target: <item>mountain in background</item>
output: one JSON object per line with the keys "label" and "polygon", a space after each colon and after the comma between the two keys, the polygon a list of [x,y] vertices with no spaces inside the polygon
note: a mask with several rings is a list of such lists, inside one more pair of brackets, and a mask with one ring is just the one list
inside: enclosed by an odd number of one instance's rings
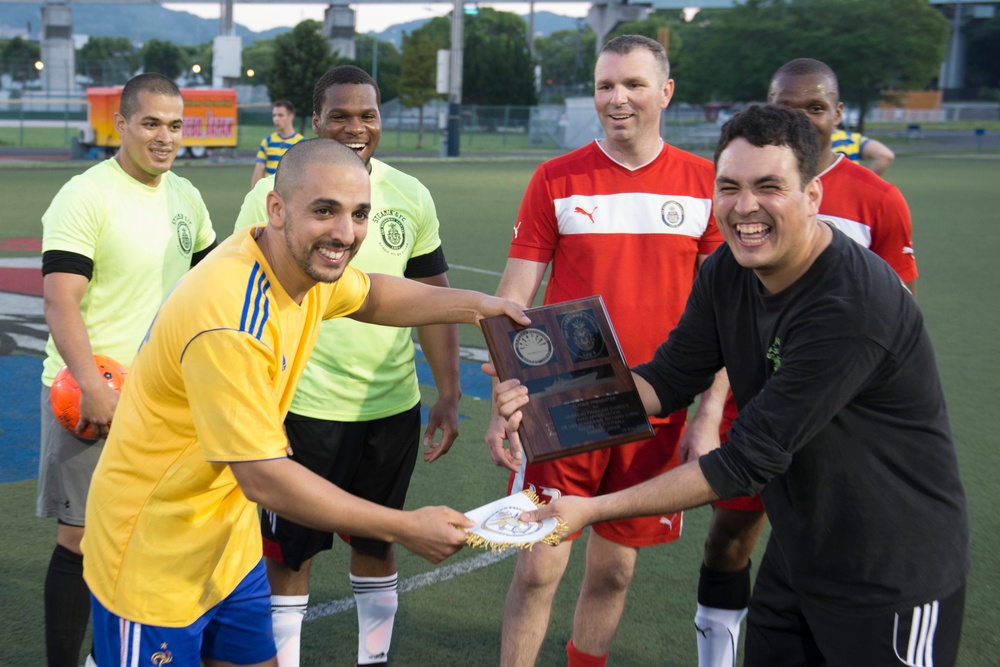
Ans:
{"label": "mountain in background", "polygon": [[[203,19],[187,12],[169,10],[157,4],[113,4],[88,5],[72,4],[74,34],[101,37],[125,37],[138,44],[154,38],[182,45],[192,45],[211,41],[219,32],[219,19]],[[40,27],[40,4],[18,3],[2,3],[0,7],[0,25],[5,31],[26,29],[30,25],[30,39],[37,39]],[[236,34],[243,38],[244,45],[259,39],[267,39],[291,29],[279,28],[259,33],[253,32],[241,25],[235,25]]]}
{"label": "mountain in background", "polygon": [[[72,4],[74,34],[101,37],[126,37],[138,44],[154,38],[180,45],[193,45],[211,41],[219,33],[219,20],[202,18],[183,11],[170,10],[155,4],[126,4],[114,5]],[[0,3],[0,35],[28,29],[30,39],[39,39],[41,4],[19,3]],[[546,12],[535,12],[535,34],[548,35],[557,30],[576,29],[579,19]],[[392,26],[381,32],[368,34],[401,47],[403,33],[410,33],[431,19],[421,19]],[[254,32],[237,23],[235,29],[245,46],[259,39],[269,39],[292,29],[285,26],[261,32]]]}

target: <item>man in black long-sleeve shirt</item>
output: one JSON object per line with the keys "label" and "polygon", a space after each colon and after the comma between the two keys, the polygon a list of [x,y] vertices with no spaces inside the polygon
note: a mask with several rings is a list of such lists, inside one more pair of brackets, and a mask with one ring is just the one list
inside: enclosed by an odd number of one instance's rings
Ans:
{"label": "man in black long-sleeve shirt", "polygon": [[[672,512],[713,501],[760,491],[773,528],[750,603],[744,665],[954,665],[957,653],[969,560],[968,518],[951,433],[931,343],[916,305],[888,264],[815,217],[823,191],[817,175],[818,144],[814,128],[800,111],[752,106],[725,125],[716,153],[715,215],[727,242],[703,264],[680,323],[650,362],[632,371],[649,414],[663,414],[688,404],[725,366],[740,413],[722,448],[650,481],[615,494],[588,499],[563,498],[537,513],[539,518],[558,514],[574,532],[586,524],[618,517]],[[514,380],[497,385],[497,403],[515,433],[527,394]]]}

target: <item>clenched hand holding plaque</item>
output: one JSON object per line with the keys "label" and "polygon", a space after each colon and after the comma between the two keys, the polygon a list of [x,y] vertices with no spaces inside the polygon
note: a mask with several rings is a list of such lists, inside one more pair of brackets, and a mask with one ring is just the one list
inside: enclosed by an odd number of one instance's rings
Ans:
{"label": "clenched hand holding plaque", "polygon": [[526,310],[532,325],[522,326],[505,316],[487,318],[480,322],[491,357],[501,380],[516,378],[528,388],[530,400],[521,410],[523,417],[519,433],[528,464],[651,437],[652,431],[629,369],[626,365],[602,300],[597,296]]}

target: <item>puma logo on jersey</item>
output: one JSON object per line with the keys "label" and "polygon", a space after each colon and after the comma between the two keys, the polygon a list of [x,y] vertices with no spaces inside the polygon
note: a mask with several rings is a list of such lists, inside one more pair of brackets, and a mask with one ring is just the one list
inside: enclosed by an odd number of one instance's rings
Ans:
{"label": "puma logo on jersey", "polygon": [[666,525],[671,531],[674,527],[674,521],[680,516],[677,512],[669,516],[660,516],[659,523]]}
{"label": "puma logo on jersey", "polygon": [[518,238],[519,229],[522,224],[522,221],[518,221],[514,226],[514,239]]}
{"label": "puma logo on jersey", "polygon": [[574,210],[574,213],[578,213],[584,215],[590,219],[592,224],[595,224],[595,221],[593,217],[593,213],[596,212],[596,205],[592,211],[588,212],[581,207],[577,206]]}

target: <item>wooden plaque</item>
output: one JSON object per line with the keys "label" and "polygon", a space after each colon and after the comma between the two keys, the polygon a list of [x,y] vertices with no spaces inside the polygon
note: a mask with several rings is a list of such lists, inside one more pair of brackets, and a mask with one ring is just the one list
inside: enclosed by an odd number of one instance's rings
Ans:
{"label": "wooden plaque", "polygon": [[522,410],[523,418],[519,433],[528,463],[535,463],[582,452],[652,437],[653,433],[629,369],[625,362],[601,297],[597,296],[526,310],[533,323],[525,328],[504,315],[486,318],[481,323],[489,352],[501,380],[516,378],[528,387],[530,400]]}

